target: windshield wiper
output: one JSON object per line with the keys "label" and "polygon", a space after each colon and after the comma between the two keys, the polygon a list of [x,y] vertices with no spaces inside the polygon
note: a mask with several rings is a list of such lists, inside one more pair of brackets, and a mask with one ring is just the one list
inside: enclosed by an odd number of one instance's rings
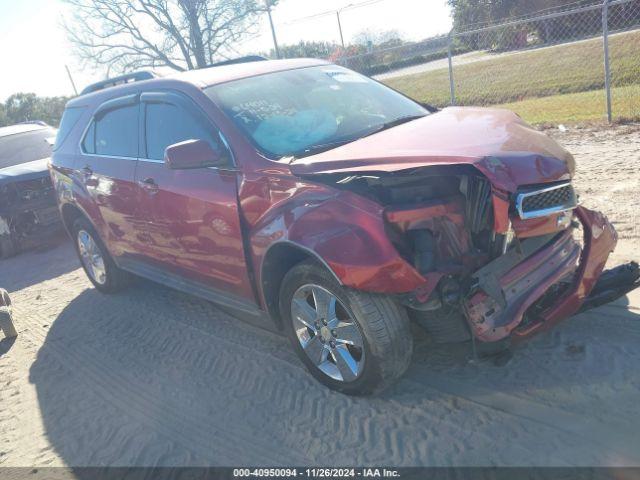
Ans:
{"label": "windshield wiper", "polygon": [[425,117],[427,115],[410,115],[408,116],[400,117],[394,120],[385,123],[378,126],[368,133],[360,138],[364,138],[389,129],[400,125],[406,123]]}
{"label": "windshield wiper", "polygon": [[329,150],[352,142],[362,137],[357,137],[355,138],[346,139],[314,145],[313,145],[304,149],[303,151],[292,154],[290,163],[292,163],[298,159],[314,154]]}
{"label": "windshield wiper", "polygon": [[377,126],[372,130],[366,131],[363,135],[359,135],[352,138],[339,140],[310,146],[300,152],[299,151],[286,158],[292,157],[289,162],[290,164],[303,157],[329,150],[355,141],[394,127],[427,116],[425,115],[411,115],[402,117],[396,119]]}

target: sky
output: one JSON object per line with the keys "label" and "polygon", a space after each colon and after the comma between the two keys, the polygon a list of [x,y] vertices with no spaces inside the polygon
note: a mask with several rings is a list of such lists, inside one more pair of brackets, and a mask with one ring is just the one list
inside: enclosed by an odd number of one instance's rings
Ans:
{"label": "sky", "polygon": [[[68,66],[79,91],[89,83],[104,79],[103,72],[82,65],[74,56],[61,23],[63,18],[69,15],[69,7],[61,0],[0,0],[0,102],[4,102],[9,95],[18,92],[32,92],[42,96],[73,95],[73,88],[64,67]],[[308,19],[303,18],[342,8],[341,22],[346,43],[363,30],[379,31],[398,30],[406,40],[417,40],[448,32],[451,28],[450,12],[445,0],[379,0],[366,6],[355,8],[345,8],[364,0],[281,0],[272,12],[279,44],[293,44],[303,40],[324,40],[339,43],[339,33],[335,13]],[[236,49],[242,53],[271,50],[272,44],[268,21],[265,15],[260,32],[256,37],[242,42]]]}

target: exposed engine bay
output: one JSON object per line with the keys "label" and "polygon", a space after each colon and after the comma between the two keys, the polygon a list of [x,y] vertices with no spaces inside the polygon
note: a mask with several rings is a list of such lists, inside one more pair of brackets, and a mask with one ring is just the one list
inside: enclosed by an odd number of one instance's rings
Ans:
{"label": "exposed engine bay", "polygon": [[[497,342],[512,336],[526,336],[558,317],[561,300],[574,298],[577,304],[584,300],[586,271],[597,279],[617,238],[614,229],[601,215],[578,206],[577,197],[569,181],[523,186],[515,192],[499,191],[472,166],[456,165],[441,167],[431,167],[391,173],[376,173],[352,175],[323,175],[323,181],[371,199],[383,206],[388,236],[402,257],[427,280],[427,288],[418,295],[401,296],[401,301],[416,320],[440,343],[459,342],[474,338],[484,342]],[[624,293],[637,286],[640,275],[637,264],[627,266],[625,279],[615,288]],[[595,286],[587,285],[589,291]]]}
{"label": "exposed engine bay", "polygon": [[479,261],[494,257],[504,252],[506,235],[495,234],[491,183],[470,167],[448,167],[448,175],[440,168],[430,168],[381,176],[367,175],[344,177],[336,181],[336,187],[348,189],[384,205],[390,235],[399,252],[423,274],[439,269],[477,265]]}

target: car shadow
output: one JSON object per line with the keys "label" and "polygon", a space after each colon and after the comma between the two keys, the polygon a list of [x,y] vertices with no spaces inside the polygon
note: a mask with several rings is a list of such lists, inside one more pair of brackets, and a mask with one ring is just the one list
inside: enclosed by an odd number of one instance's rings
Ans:
{"label": "car shadow", "polygon": [[[489,387],[508,394],[519,395],[537,389],[557,392],[574,388],[588,390],[594,387],[602,392],[618,390],[633,378],[640,378],[636,373],[640,368],[640,351],[636,348],[640,337],[640,292],[632,292],[635,302],[630,302],[630,296],[622,297],[613,302],[579,314],[564,320],[550,330],[542,333],[512,347],[510,360],[505,363],[503,357],[475,357],[470,343],[451,345],[441,345],[430,342],[428,336],[422,333],[423,341],[416,343],[413,364],[437,374],[447,375],[451,382],[462,381],[473,391],[473,385],[477,385],[483,389]],[[591,400],[597,399],[597,391]]]}
{"label": "car shadow", "polygon": [[[36,389],[42,420],[50,443],[66,465],[101,466],[324,465],[351,465],[374,464],[397,465],[493,465],[498,457],[512,465],[548,464],[550,457],[560,464],[599,464],[612,452],[599,446],[583,445],[559,426],[538,424],[535,416],[523,424],[522,411],[506,412],[504,404],[494,405],[494,394],[506,395],[522,410],[522,396],[530,403],[549,405],[541,413],[554,412],[557,423],[567,419],[556,412],[574,409],[578,416],[595,410],[600,415],[628,415],[628,423],[638,426],[632,414],[636,402],[640,354],[630,348],[637,339],[624,330],[640,325],[636,312],[604,330],[603,309],[587,319],[576,317],[518,350],[507,367],[469,362],[465,354],[451,355],[453,350],[431,344],[423,334],[417,336],[414,362],[402,381],[376,398],[354,398],[330,391],[316,382],[299,363],[286,338],[239,321],[209,303],[149,282],[140,282],[121,294],[106,296],[93,289],[84,290],[61,311],[46,333],[26,327],[24,335],[43,336],[34,340],[42,344],[28,378]],[[625,354],[612,348],[626,336]],[[518,431],[518,443],[510,440],[508,431]],[[536,455],[522,445],[535,441]],[[605,308],[626,309],[623,304]],[[585,345],[583,349],[566,347],[570,345]],[[619,395],[608,395],[615,388]],[[632,379],[626,387],[619,384]]]}
{"label": "car shadow", "polygon": [[61,235],[56,241],[35,250],[28,251],[9,258],[0,260],[0,288],[4,288],[10,293],[20,290],[47,280],[53,279],[81,267],[69,238]]}
{"label": "car shadow", "polygon": [[7,354],[16,341],[16,337],[11,337],[13,338],[2,338],[0,341],[0,359],[3,355]]}
{"label": "car shadow", "polygon": [[[146,281],[139,281],[125,292],[108,297],[88,288],[70,302],[51,324],[29,374],[30,381],[36,388],[40,409],[49,440],[66,465],[153,466],[231,464],[247,462],[258,464],[286,463],[282,454],[265,454],[272,435],[256,426],[265,413],[258,414],[247,382],[259,382],[260,378],[255,370],[261,366],[256,361],[242,362],[249,351],[242,347],[243,338],[255,339],[250,344],[260,343],[265,356],[275,362],[285,362],[295,375],[306,377],[281,336],[240,322],[209,303]],[[247,441],[247,452],[239,450],[239,438]],[[236,406],[243,405],[248,413],[244,419]],[[302,462],[306,457],[293,453],[290,458]],[[251,431],[242,422],[252,423]]]}

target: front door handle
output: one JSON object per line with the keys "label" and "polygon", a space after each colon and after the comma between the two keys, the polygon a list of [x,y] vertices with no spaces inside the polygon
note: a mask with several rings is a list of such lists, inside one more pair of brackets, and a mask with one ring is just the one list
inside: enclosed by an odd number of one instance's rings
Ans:
{"label": "front door handle", "polygon": [[153,178],[146,178],[138,182],[138,185],[149,193],[154,194],[158,192],[159,188],[159,187]]}

